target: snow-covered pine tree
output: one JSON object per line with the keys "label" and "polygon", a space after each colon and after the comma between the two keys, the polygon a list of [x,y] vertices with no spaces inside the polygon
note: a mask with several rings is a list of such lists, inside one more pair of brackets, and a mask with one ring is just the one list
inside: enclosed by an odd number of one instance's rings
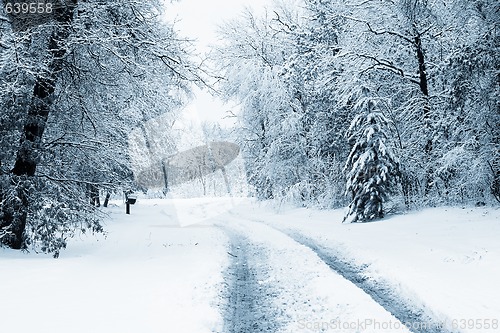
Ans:
{"label": "snow-covered pine tree", "polygon": [[351,194],[353,197],[344,220],[351,222],[373,220],[384,216],[383,204],[387,199],[389,194],[394,192],[398,183],[398,159],[386,144],[389,121],[379,109],[380,98],[372,97],[369,88],[362,86],[353,109],[356,115],[352,121],[347,133],[348,140],[353,146],[346,162],[345,170],[347,170],[346,195]]}

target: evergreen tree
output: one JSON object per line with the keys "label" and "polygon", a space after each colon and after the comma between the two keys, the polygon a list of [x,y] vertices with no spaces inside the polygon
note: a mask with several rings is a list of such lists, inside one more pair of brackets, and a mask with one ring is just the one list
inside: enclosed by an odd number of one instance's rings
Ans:
{"label": "evergreen tree", "polygon": [[352,197],[348,212],[344,220],[349,220],[353,222],[373,220],[384,216],[383,204],[391,193],[395,191],[397,185],[398,171],[398,162],[392,151],[386,144],[389,121],[381,112],[379,106],[380,100],[372,97],[367,87],[362,87],[359,98],[353,109],[356,114],[347,133],[349,142],[354,143],[345,168],[350,170],[347,175],[346,195],[350,193]]}

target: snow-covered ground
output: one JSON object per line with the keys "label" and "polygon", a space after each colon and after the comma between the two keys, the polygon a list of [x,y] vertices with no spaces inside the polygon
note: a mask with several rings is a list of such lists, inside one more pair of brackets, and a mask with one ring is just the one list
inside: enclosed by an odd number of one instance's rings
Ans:
{"label": "snow-covered ground", "polygon": [[[192,225],[181,219],[185,224],[181,226],[176,215],[178,210],[171,201],[153,200],[141,200],[132,207],[128,217],[123,206],[110,208],[111,213],[105,227],[109,231],[106,239],[85,236],[70,242],[67,251],[63,251],[59,259],[53,259],[49,256],[31,254],[27,255],[7,250],[0,250],[0,332],[54,333],[71,332],[94,333],[183,332],[187,333],[215,331],[223,320],[214,301],[218,298],[220,285],[223,281],[223,269],[227,266],[226,239],[223,233],[200,219],[198,209],[214,209],[221,206],[197,205],[191,209]],[[183,202],[176,205],[182,208]]]}
{"label": "snow-covered ground", "polygon": [[500,279],[500,208],[463,208],[449,207],[428,209],[403,215],[392,216],[377,222],[361,224],[341,224],[344,210],[326,211],[321,212],[305,209],[283,209],[280,213],[272,212],[261,204],[261,208],[247,207],[248,211],[241,211],[241,215],[252,216],[254,220],[262,221],[284,231],[298,233],[314,240],[325,247],[332,249],[340,256],[348,259],[359,265],[370,264],[365,275],[389,283],[394,289],[410,301],[431,312],[440,322],[464,332],[500,332],[500,289],[497,284]]}
{"label": "snow-covered ground", "polygon": [[[248,199],[138,199],[129,216],[125,215],[123,205],[118,202],[108,209],[110,216],[106,223],[107,237],[81,236],[71,241],[68,250],[62,252],[58,260],[47,255],[25,254],[0,248],[0,331],[33,332],[190,332],[254,332],[251,328],[245,331],[233,325],[236,318],[246,322],[265,321],[277,332],[407,332],[396,318],[359,288],[336,273],[309,247],[300,244],[294,237],[308,239],[356,266],[370,265],[362,271],[368,278],[379,282],[437,320],[464,332],[497,332],[500,315],[500,290],[497,286],[500,276],[500,210],[496,208],[438,208],[387,218],[378,222],[362,224],[342,224],[342,210],[320,211],[284,207],[278,212],[266,204],[260,204]],[[262,309],[231,311],[235,301],[242,300],[252,306],[262,305]],[[233,293],[246,293],[243,298],[232,298]]]}

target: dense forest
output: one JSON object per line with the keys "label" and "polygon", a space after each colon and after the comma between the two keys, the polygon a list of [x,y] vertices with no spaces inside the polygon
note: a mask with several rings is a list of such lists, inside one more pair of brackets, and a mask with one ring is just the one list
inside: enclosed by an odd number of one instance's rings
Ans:
{"label": "dense forest", "polygon": [[[56,254],[76,232],[102,232],[99,194],[120,193],[123,189],[136,187],[130,149],[130,133],[144,140],[149,163],[162,163],[162,155],[153,150],[155,144],[175,152],[169,129],[191,93],[192,84],[208,85],[226,101],[236,101],[239,106],[236,134],[252,195],[312,207],[350,207],[345,220],[364,221],[382,217],[389,212],[446,204],[497,204],[500,200],[500,61],[498,27],[500,6],[496,0],[302,0],[278,2],[258,14],[248,10],[220,27],[221,40],[200,66],[194,61],[192,44],[162,19],[163,2],[122,0],[57,0],[49,15],[34,21],[0,13],[0,245],[16,249],[32,249]],[[151,119],[164,126],[150,134]],[[0,1],[3,9],[9,1]]]}
{"label": "dense forest", "polygon": [[258,15],[249,10],[220,29],[224,42],[212,55],[218,62],[217,72],[222,78],[218,86],[227,100],[236,99],[241,105],[239,137],[244,153],[248,178],[259,198],[284,200],[307,206],[336,207],[349,206],[348,220],[368,220],[381,217],[388,211],[448,204],[497,204],[500,200],[500,142],[499,75],[500,61],[498,27],[500,6],[495,0],[379,0],[375,1],[345,0],[305,0],[292,3],[284,1]]}

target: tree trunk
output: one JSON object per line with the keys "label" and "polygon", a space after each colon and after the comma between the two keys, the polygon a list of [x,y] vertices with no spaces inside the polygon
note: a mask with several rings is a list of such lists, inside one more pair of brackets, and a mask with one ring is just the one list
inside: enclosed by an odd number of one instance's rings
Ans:
{"label": "tree trunk", "polygon": [[4,203],[2,221],[0,221],[0,235],[6,232],[7,236],[0,239],[3,244],[14,249],[20,249],[24,247],[24,235],[30,203],[29,192],[38,163],[43,134],[45,130],[51,107],[53,102],[51,98],[54,92],[58,74],[61,70],[63,65],[63,58],[67,50],[59,44],[66,40],[70,32],[69,26],[72,20],[74,10],[78,0],[71,0],[66,2],[68,6],[63,6],[55,10],[56,27],[49,40],[48,51],[52,59],[47,67],[47,71],[37,77],[34,87],[31,102],[28,106],[27,114],[14,166],[12,170],[12,180],[11,184],[15,189],[16,198]]}
{"label": "tree trunk", "polygon": [[161,166],[163,175],[164,185],[164,191],[163,189],[164,194],[168,193],[169,191],[168,171],[168,167],[165,163],[163,159],[161,161]]}
{"label": "tree trunk", "polygon": [[418,62],[419,68],[418,73],[419,71],[419,82],[420,90],[424,96],[425,102],[424,100],[423,116],[424,120],[428,121],[430,114],[429,95],[428,80],[427,76],[426,69],[425,57],[423,49],[420,35],[417,35],[414,40],[415,42],[416,51]]}
{"label": "tree trunk", "polygon": [[227,173],[224,167],[222,165],[221,170],[226,187],[227,191],[228,194],[231,195],[231,188],[227,174]]}
{"label": "tree trunk", "polygon": [[110,192],[107,192],[104,202],[103,206],[106,207],[108,207],[108,205],[110,197]]}
{"label": "tree trunk", "polygon": [[93,184],[89,184],[88,187],[89,195],[90,199],[90,203],[91,205],[96,207],[100,207],[100,203],[99,188],[97,185]]}
{"label": "tree trunk", "polygon": [[[426,65],[425,54],[422,45],[420,34],[417,34],[414,39],[415,46],[416,50],[416,54],[418,62],[419,82],[419,86],[424,99],[423,114],[423,118],[427,133],[426,134],[426,139],[425,146],[423,147],[425,154],[425,160],[430,161],[431,157],[431,153],[433,149],[433,145],[432,136],[429,132],[431,128],[429,92],[428,81],[426,70]],[[432,186],[432,174],[433,172],[432,167],[428,167],[425,172],[425,192],[426,196],[429,193]]]}

